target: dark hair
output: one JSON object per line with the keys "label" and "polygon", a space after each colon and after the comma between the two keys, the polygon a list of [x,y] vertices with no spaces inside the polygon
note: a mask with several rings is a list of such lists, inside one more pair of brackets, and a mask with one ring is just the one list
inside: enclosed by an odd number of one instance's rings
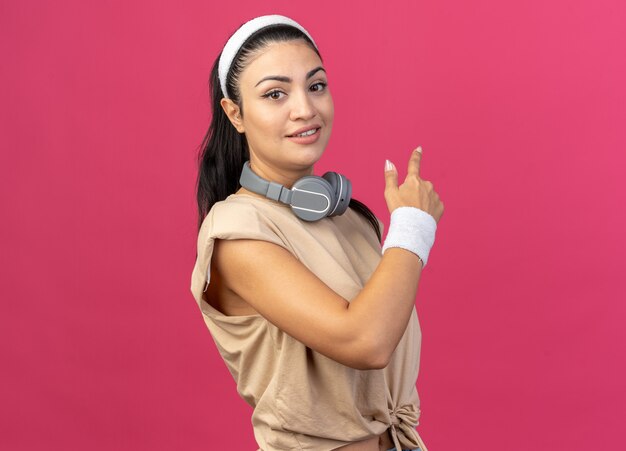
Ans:
{"label": "dark hair", "polygon": [[[240,189],[239,179],[244,162],[249,159],[249,150],[245,134],[239,133],[230,121],[221,106],[220,101],[224,96],[221,87],[218,73],[219,55],[213,65],[210,77],[210,85],[212,112],[211,124],[202,142],[198,158],[197,200],[199,212],[198,231],[204,219],[213,205]],[[249,37],[237,52],[227,75],[227,89],[230,99],[239,106],[241,117],[245,112],[238,85],[241,73],[255,53],[274,42],[281,42],[301,39],[322,58],[317,49],[308,37],[297,28],[282,24],[277,24],[259,29]],[[381,231],[375,215],[365,204],[353,198],[348,205],[368,220],[376,232],[379,242],[381,241]]]}

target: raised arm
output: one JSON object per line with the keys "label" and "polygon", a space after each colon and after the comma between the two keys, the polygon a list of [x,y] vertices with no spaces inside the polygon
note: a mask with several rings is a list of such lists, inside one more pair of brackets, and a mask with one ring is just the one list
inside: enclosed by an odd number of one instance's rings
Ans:
{"label": "raised arm", "polygon": [[[359,369],[382,368],[386,366],[405,330],[413,308],[422,267],[420,260],[413,252],[400,248],[390,248],[385,251],[379,264],[361,291],[349,302],[331,289],[287,250],[277,245],[265,241],[241,239],[237,240],[216,240],[213,255],[213,264],[225,285],[247,302],[269,321],[285,332],[316,351],[345,365]],[[420,152],[412,152],[407,177],[403,185],[397,187],[397,172],[395,168],[385,171],[386,182],[385,196],[390,212],[401,206],[414,206],[428,212],[438,221],[443,212],[443,207],[430,182],[419,179]]]}

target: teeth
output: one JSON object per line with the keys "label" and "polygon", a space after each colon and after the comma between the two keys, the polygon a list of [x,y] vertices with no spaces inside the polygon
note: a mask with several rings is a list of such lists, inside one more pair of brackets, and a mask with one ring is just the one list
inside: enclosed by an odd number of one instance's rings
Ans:
{"label": "teeth", "polygon": [[294,136],[305,137],[303,136],[308,136],[314,134],[317,130],[317,128],[308,131],[301,134],[294,135]]}

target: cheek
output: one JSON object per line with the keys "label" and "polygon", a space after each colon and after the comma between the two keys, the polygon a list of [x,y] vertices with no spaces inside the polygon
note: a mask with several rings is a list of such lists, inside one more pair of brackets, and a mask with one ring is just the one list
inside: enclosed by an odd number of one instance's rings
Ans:
{"label": "cheek", "polygon": [[281,124],[276,113],[271,111],[265,111],[260,110],[250,121],[251,124],[257,139],[261,141],[272,139],[273,136],[280,135],[282,128]]}
{"label": "cheek", "polygon": [[281,111],[276,108],[267,107],[269,108],[259,108],[258,113],[256,116],[258,126],[261,132],[269,133],[273,134],[273,133],[281,130],[284,125],[284,120]]}
{"label": "cheek", "polygon": [[329,99],[324,103],[323,108],[324,114],[327,120],[328,121],[332,121],[334,117],[334,105],[331,97],[329,97]]}

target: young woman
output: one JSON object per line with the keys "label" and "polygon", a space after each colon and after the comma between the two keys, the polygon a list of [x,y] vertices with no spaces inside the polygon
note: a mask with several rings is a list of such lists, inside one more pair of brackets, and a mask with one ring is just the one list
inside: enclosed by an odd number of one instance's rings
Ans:
{"label": "young woman", "polygon": [[[197,197],[200,214],[196,263],[192,273],[191,290],[220,353],[237,384],[238,394],[253,407],[252,426],[260,450],[337,450],[348,451],[427,450],[416,430],[420,414],[419,399],[415,386],[418,373],[421,333],[414,303],[420,276],[434,241],[436,225],[443,213],[443,205],[430,182],[420,178],[421,148],[410,153],[406,180],[398,187],[398,173],[394,165],[386,161],[384,195],[391,215],[389,231],[381,250],[382,222],[363,204],[350,197],[349,181],[338,174],[313,176],[314,164],[321,158],[332,132],[334,109],[326,71],[314,41],[302,26],[285,16],[269,15],[249,20],[232,35],[211,70],[213,117],[201,150]],[[303,180],[330,192],[320,196],[330,201],[321,217],[303,219],[300,213],[316,209],[296,207],[298,194]],[[245,162],[253,177],[265,188],[261,191],[241,177]]]}

